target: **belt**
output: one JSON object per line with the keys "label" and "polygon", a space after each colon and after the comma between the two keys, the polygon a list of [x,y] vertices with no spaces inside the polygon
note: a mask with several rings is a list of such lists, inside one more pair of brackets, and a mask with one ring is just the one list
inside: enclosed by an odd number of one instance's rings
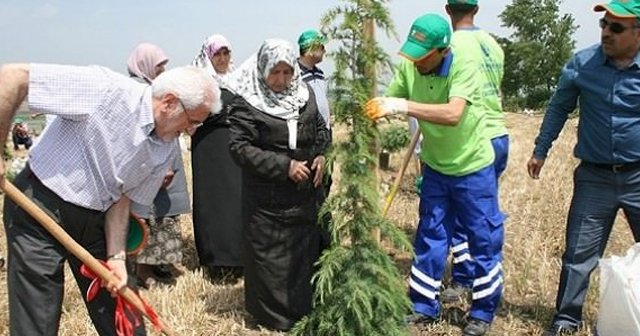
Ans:
{"label": "belt", "polygon": [[609,171],[615,173],[628,172],[640,169],[640,161],[626,163],[616,164],[607,164],[593,163],[585,161],[582,161],[582,164],[588,166]]}

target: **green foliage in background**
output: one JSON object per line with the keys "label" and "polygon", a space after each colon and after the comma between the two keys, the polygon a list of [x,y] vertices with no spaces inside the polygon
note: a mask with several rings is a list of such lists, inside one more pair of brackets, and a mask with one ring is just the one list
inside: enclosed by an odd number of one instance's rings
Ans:
{"label": "green foliage in background", "polygon": [[322,29],[332,41],[338,44],[337,50],[331,54],[336,63],[336,71],[332,77],[332,112],[337,122],[344,125],[349,131],[347,138],[335,144],[329,156],[329,163],[336,162],[335,167],[340,169],[340,179],[335,193],[328,199],[320,212],[320,218],[330,212],[332,219],[329,229],[332,246],[324,252],[319,261],[319,269],[314,278],[316,288],[312,313],[299,322],[291,332],[295,336],[391,336],[408,335],[408,330],[404,320],[411,309],[404,282],[394,262],[374,238],[372,232],[378,229],[389,244],[398,248],[407,248],[411,246],[405,234],[395,225],[381,216],[380,201],[375,170],[377,162],[376,145],[378,132],[374,124],[362,114],[362,109],[376,84],[370,70],[375,66],[390,69],[389,57],[374,40],[365,34],[365,23],[373,19],[378,29],[390,35],[395,35],[386,0],[343,0],[341,5],[328,11],[322,19]]}
{"label": "green foliage in background", "polygon": [[[562,0],[513,0],[500,15],[504,27],[514,30],[509,38],[497,38],[505,53],[505,61],[504,76],[502,86],[504,106],[506,110],[526,109],[542,109],[552,96],[557,84],[562,68],[571,56],[575,47],[573,36],[577,28],[574,18],[571,14],[559,14],[559,6]],[[577,6],[587,5],[576,2]]]}

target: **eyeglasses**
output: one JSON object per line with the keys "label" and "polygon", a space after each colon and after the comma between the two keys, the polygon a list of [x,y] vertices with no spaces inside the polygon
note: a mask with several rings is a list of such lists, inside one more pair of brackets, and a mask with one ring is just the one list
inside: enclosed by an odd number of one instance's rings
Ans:
{"label": "eyeglasses", "polygon": [[194,129],[199,127],[203,125],[203,122],[197,119],[192,118],[187,111],[187,110],[183,103],[179,98],[178,100],[182,108],[184,113],[188,120],[191,126],[189,127],[193,129]]}
{"label": "eyeglasses", "polygon": [[628,29],[639,28],[640,28],[640,26],[636,25],[632,26],[626,26],[618,22],[610,22],[605,19],[606,18],[602,18],[599,20],[599,24],[600,28],[604,30],[604,28],[608,26],[610,31],[615,34],[619,34],[623,32]]}

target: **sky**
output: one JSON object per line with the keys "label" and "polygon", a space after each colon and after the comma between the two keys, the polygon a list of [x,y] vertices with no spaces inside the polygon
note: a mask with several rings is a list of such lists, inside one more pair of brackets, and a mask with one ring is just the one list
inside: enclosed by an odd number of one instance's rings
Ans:
{"label": "sky", "polygon": [[[337,0],[187,0],[180,1],[158,0],[119,0],[101,1],[77,0],[0,0],[0,64],[14,62],[38,62],[81,65],[96,64],[106,66],[116,71],[126,72],[126,60],[137,43],[149,42],[160,46],[170,58],[168,68],[189,64],[199,51],[203,40],[211,34],[220,33],[226,36],[232,44],[232,57],[237,66],[258,49],[265,38],[283,38],[295,43],[300,32],[310,28],[318,28],[320,18],[327,10],[344,2]],[[414,19],[424,13],[435,12],[444,15],[445,0],[392,0],[388,6],[400,40],[380,37],[380,41],[394,61],[398,59],[397,52]],[[593,5],[602,1],[582,0],[565,0],[561,6],[561,12],[571,11],[579,27],[575,35],[578,50],[599,41],[598,19],[602,14],[593,12]],[[501,26],[499,15],[511,0],[479,0],[480,11],[476,17],[476,25],[498,36],[508,36],[511,32]],[[329,59],[323,63],[326,71],[331,71],[333,65]]]}

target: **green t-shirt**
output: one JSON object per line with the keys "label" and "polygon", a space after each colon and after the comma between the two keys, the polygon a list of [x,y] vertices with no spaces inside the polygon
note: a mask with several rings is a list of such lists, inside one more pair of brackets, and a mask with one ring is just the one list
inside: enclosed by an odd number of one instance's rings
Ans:
{"label": "green t-shirt", "polygon": [[500,46],[490,34],[477,28],[471,29],[459,29],[454,32],[451,42],[451,47],[454,53],[457,57],[468,58],[482,61],[482,75],[479,80],[482,86],[480,93],[480,100],[477,104],[487,113],[486,129],[487,135],[491,139],[504,135],[508,133],[504,120],[501,95],[501,84],[503,76],[504,62],[504,53]]}
{"label": "green t-shirt", "polygon": [[[494,160],[494,153],[489,139],[483,131],[486,127],[485,122],[485,114],[476,107],[480,92],[479,69],[476,63],[468,62],[458,58],[454,55],[449,55],[443,62],[444,66],[437,74],[421,75],[410,61],[404,59],[396,70],[394,78],[387,89],[386,95],[403,98],[419,103],[438,104],[448,103],[450,97],[456,97],[466,99],[467,103],[460,121],[456,126],[447,126],[419,120],[419,125],[423,138],[421,153],[421,159],[431,168],[443,174],[453,176],[464,176],[478,171],[492,164]],[[446,66],[449,57],[453,57],[449,67]]]}

